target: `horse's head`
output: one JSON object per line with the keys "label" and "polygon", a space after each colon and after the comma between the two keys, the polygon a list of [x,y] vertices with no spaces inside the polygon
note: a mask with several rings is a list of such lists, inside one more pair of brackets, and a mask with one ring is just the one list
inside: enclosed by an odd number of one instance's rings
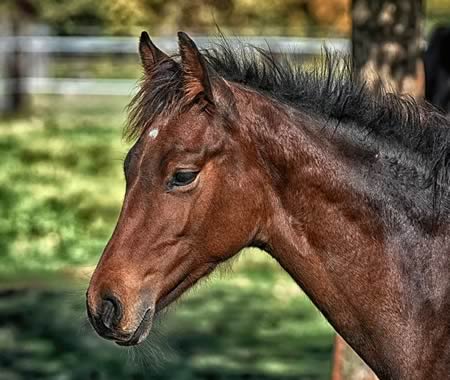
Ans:
{"label": "horse's head", "polygon": [[251,152],[255,148],[240,138],[237,125],[240,119],[235,108],[235,96],[229,84],[210,69],[192,40],[183,33],[179,33],[180,61],[170,58],[154,46],[147,34],[143,32],[140,42],[140,52],[145,74],[144,84],[136,99],[131,113],[132,125],[139,134],[137,141],[128,153],[124,165],[126,181],[126,193],[118,223],[92,277],[87,294],[87,306],[90,319],[98,334],[124,345],[138,344],[148,335],[154,313],[165,307],[200,279],[211,272],[217,265],[258,239],[258,228],[262,213],[262,198],[254,189],[260,187],[262,179],[257,176],[257,164]]}

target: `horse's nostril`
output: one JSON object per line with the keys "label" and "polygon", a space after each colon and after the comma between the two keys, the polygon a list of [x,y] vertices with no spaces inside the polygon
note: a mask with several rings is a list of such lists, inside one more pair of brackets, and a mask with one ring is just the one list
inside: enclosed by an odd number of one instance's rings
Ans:
{"label": "horse's nostril", "polygon": [[103,299],[102,304],[101,319],[103,323],[106,328],[110,329],[119,322],[122,316],[122,310],[121,305],[118,299],[113,296],[110,296]]}

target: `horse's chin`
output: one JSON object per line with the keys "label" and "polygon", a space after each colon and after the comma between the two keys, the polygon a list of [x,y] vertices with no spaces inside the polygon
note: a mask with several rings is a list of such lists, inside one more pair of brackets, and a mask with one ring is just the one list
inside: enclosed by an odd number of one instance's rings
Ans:
{"label": "horse's chin", "polygon": [[176,285],[163,296],[156,304],[155,308],[155,312],[158,313],[165,308],[178,299],[197,282],[197,281],[206,276],[214,270],[218,263],[209,263],[199,268],[194,274],[190,273],[187,275]]}
{"label": "horse's chin", "polygon": [[149,334],[153,324],[153,320],[155,312],[154,313],[154,308],[149,308],[145,313],[142,319],[137,328],[130,339],[125,341],[116,341],[116,344],[123,346],[134,346],[139,344],[143,342],[147,338]]}

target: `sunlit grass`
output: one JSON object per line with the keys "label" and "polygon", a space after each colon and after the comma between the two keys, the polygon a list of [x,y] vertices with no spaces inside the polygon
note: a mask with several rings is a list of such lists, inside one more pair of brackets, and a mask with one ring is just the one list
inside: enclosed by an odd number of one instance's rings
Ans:
{"label": "sunlit grass", "polygon": [[112,229],[120,207],[124,184],[121,169],[121,161],[127,147],[121,140],[121,131],[125,116],[123,109],[126,101],[116,108],[109,103],[104,105],[93,99],[94,106],[88,102],[82,107],[79,103],[74,106],[60,102],[41,104],[33,115],[26,119],[4,121],[0,123],[0,151],[2,159],[0,163],[0,203],[2,211],[0,222],[0,247],[2,251],[0,274],[59,270],[65,266],[94,264]]}

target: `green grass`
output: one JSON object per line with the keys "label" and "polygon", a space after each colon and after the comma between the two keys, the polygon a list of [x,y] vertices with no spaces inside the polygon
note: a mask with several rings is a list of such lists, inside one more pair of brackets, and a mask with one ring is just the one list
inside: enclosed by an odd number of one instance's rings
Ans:
{"label": "green grass", "polygon": [[142,70],[139,64],[139,59],[137,55],[120,57],[117,56],[97,56],[93,58],[87,58],[61,57],[52,59],[49,71],[54,77],[75,77],[103,79],[117,78],[120,79],[135,79],[141,77]]}
{"label": "green grass", "polygon": [[94,264],[111,231],[120,207],[124,187],[121,162],[127,147],[121,141],[121,129],[124,118],[123,108],[125,103],[119,101],[103,103],[99,99],[79,100],[75,98],[69,103],[54,98],[38,106],[34,115],[26,119],[0,122],[0,205],[2,212],[0,223],[0,249],[2,253],[0,269],[0,277],[13,276],[27,272],[56,271],[66,266]]}
{"label": "green grass", "polygon": [[191,292],[161,317],[156,329],[142,349],[128,350],[98,338],[87,324],[85,316],[84,293],[88,278],[78,278],[75,285],[71,280],[79,268],[95,264],[114,227],[123,196],[122,159],[128,147],[120,140],[126,99],[80,98],[37,98],[31,117],[0,121],[0,210],[0,352],[0,380],[31,379],[156,379],[160,380],[221,379],[328,379],[330,370],[332,329],[288,276],[267,255],[257,250],[247,250],[234,262],[232,271],[220,272]]}

